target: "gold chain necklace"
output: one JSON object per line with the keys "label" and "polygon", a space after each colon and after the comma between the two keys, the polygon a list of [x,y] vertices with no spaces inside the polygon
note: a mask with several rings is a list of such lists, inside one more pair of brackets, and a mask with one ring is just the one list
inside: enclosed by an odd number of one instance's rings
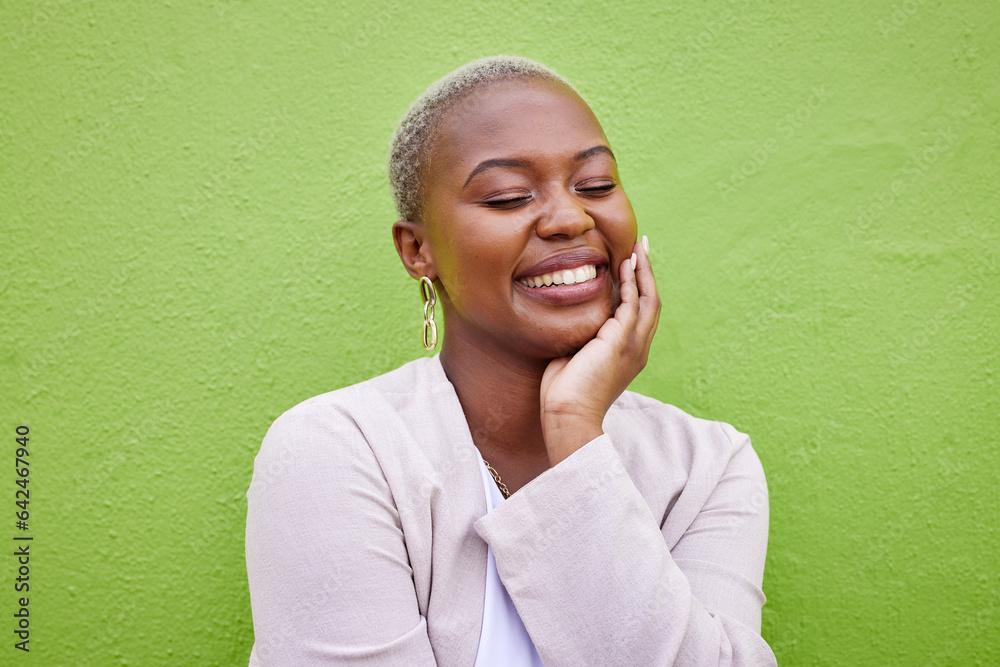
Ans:
{"label": "gold chain necklace", "polygon": [[505,484],[502,482],[500,477],[496,470],[483,458],[483,461],[505,499],[509,498],[510,494]]}

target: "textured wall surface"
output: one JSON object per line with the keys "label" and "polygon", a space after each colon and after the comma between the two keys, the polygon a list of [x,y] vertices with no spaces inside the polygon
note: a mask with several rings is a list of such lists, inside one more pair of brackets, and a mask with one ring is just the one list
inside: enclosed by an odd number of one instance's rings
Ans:
{"label": "textured wall surface", "polygon": [[399,264],[388,232],[394,218],[383,167],[388,139],[404,108],[435,78],[475,57],[505,52],[539,58],[575,82],[604,121],[655,264],[665,308],[648,367],[631,388],[750,433],[770,479],[771,521],[763,631],[783,665],[1000,665],[1000,542],[998,538],[1000,263],[1000,8],[973,1],[620,3],[489,1],[458,9],[441,2],[350,3],[219,0],[195,8],[181,2],[4,2],[0,11],[0,374],[0,539],[14,545],[14,427],[30,425],[31,653],[13,649],[16,563],[0,556],[0,663],[52,665],[246,665],[253,632],[243,556],[245,493],[260,440],[273,418],[302,399],[387,371],[420,355],[418,289]]}

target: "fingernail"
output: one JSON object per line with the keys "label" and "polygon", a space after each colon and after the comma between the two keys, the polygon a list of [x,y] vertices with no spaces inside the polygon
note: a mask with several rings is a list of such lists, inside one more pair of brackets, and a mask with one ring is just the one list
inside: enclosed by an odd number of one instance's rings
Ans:
{"label": "fingernail", "polygon": [[649,246],[648,239],[646,235],[643,235],[642,240],[642,245],[648,257],[649,251]]}
{"label": "fingernail", "polygon": [[635,253],[632,253],[630,260],[631,267],[634,272],[635,266],[636,268],[637,257]]}

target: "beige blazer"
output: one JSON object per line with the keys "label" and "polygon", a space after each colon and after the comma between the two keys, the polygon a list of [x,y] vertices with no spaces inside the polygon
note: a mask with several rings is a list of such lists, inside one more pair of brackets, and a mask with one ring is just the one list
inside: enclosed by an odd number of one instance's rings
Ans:
{"label": "beige blazer", "polygon": [[546,666],[775,665],[774,656],[760,635],[763,572],[768,530],[767,490],[763,470],[747,436],[726,424],[701,420],[649,397],[626,391],[609,410],[600,436],[530,482],[487,515],[478,456],[460,403],[436,356],[418,359],[375,379],[308,399],[280,416],[268,430],[256,460],[248,495],[246,554],[255,637],[249,665],[377,665],[473,667],[476,657],[484,607],[487,543],[493,548],[499,574]]}

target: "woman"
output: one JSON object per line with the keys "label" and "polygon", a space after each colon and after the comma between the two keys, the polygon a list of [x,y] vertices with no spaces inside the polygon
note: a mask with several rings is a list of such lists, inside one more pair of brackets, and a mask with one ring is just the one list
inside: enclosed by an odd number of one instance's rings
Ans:
{"label": "woman", "polygon": [[644,237],[638,242],[636,219],[620,182],[612,150],[593,112],[566,81],[537,62],[500,56],[470,63],[437,82],[407,111],[392,141],[389,175],[400,217],[392,232],[404,268],[421,283],[425,347],[434,347],[438,312],[445,322],[440,352],[363,383],[309,399],[279,417],[265,436],[248,493],[247,560],[256,641],[250,665],[737,665],[775,664],[759,632],[768,519],[764,473],[747,437],[726,424],[698,420],[669,405],[625,390],[645,364],[661,308]]}

